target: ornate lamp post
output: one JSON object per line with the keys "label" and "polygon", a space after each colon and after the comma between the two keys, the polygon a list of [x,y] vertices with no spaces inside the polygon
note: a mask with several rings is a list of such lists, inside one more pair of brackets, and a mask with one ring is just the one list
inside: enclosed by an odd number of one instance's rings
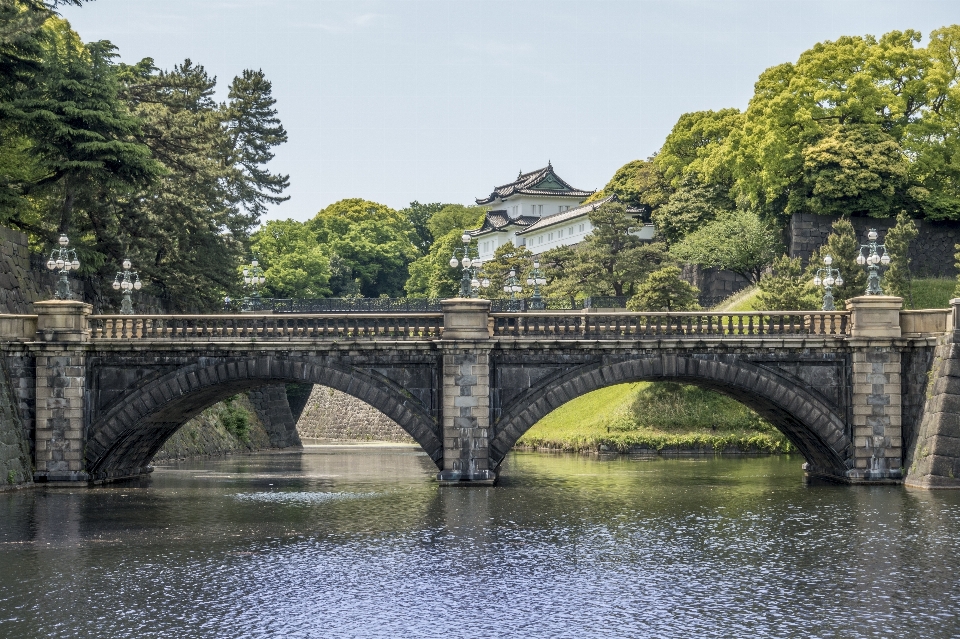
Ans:
{"label": "ornate lamp post", "polygon": [[244,309],[248,311],[254,311],[261,310],[259,287],[265,283],[264,271],[260,266],[255,255],[249,265],[243,268],[243,272],[244,288],[251,292],[244,298]]}
{"label": "ornate lamp post", "polygon": [[542,299],[540,287],[546,285],[547,281],[543,273],[540,268],[540,264],[539,259],[534,258],[533,265],[533,269],[526,281],[527,285],[533,286],[533,295],[530,302],[530,310],[544,310],[545,305]]}
{"label": "ornate lamp post", "polygon": [[68,248],[69,240],[66,234],[61,234],[58,241],[59,247],[52,249],[49,260],[46,265],[49,270],[53,271],[59,269],[60,278],[57,285],[55,293],[55,299],[66,300],[72,299],[72,295],[67,275],[69,271],[79,269],[80,264],[74,249]]}
{"label": "ornate lamp post", "polygon": [[870,229],[868,236],[869,243],[861,246],[857,261],[858,265],[868,265],[868,280],[866,292],[867,295],[882,295],[882,291],[880,286],[879,265],[887,266],[890,262],[890,257],[885,248],[885,244],[876,244],[878,236],[876,229]]}
{"label": "ornate lamp post", "polygon": [[123,290],[123,296],[120,314],[133,315],[134,313],[131,296],[133,290],[140,290],[142,286],[138,273],[130,270],[132,264],[130,260],[125,258],[122,263],[123,271],[117,273],[112,286],[113,290]]}
{"label": "ornate lamp post", "polygon": [[472,277],[471,282],[471,297],[478,297],[481,290],[490,287],[490,280],[486,277],[480,278],[480,273],[482,266],[482,261],[478,258],[474,258],[472,261],[471,273]]}
{"label": "ornate lamp post", "polygon": [[460,237],[463,243],[463,248],[455,248],[449,263],[451,268],[463,267],[462,273],[460,293],[460,298],[466,298],[477,297],[473,288],[478,288],[483,283],[481,282],[475,287],[472,282],[476,279],[476,275],[482,263],[478,256],[477,258],[471,258],[471,242],[472,238],[469,234],[465,233]]}
{"label": "ornate lamp post", "polygon": [[814,286],[824,286],[824,292],[822,310],[827,311],[832,311],[836,310],[832,290],[833,285],[842,286],[844,282],[838,269],[831,267],[833,259],[831,255],[826,255],[823,259],[825,267],[819,268],[813,281]]}
{"label": "ornate lamp post", "polygon": [[519,278],[517,278],[515,269],[511,269],[508,276],[505,280],[503,291],[510,294],[510,310],[514,312],[519,310],[516,297],[516,293],[520,292],[522,289]]}

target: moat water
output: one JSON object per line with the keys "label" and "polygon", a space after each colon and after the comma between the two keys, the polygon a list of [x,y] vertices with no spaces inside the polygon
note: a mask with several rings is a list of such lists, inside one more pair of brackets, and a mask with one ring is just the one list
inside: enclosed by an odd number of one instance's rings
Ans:
{"label": "moat water", "polygon": [[606,460],[530,453],[511,453],[497,488],[438,488],[431,462],[413,447],[310,447],[302,453],[244,456],[159,467],[149,480],[88,490],[31,490],[0,494],[0,637],[34,638],[89,637],[578,637],[956,637],[960,633],[960,493],[911,491],[898,486],[854,487],[803,484],[799,458]]}

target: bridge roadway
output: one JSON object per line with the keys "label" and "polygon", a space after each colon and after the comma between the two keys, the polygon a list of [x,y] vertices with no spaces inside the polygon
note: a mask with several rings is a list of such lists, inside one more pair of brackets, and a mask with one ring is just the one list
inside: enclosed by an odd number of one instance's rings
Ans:
{"label": "bridge roadway", "polygon": [[437,465],[440,482],[461,485],[493,483],[503,459],[522,434],[547,413],[579,395],[610,385],[643,380],[687,382],[717,390],[743,402],[783,431],[805,457],[807,473],[850,483],[897,482],[903,478],[906,442],[916,432],[936,342],[953,324],[951,310],[902,312],[899,297],[857,297],[845,312],[681,313],[577,312],[491,313],[486,300],[444,300],[442,313],[289,315],[95,316],[88,305],[70,301],[39,302],[31,316],[0,316],[0,349],[32,447],[37,482],[101,482],[149,473],[152,456],[182,424],[208,406],[241,391],[279,383],[320,384],[346,392],[383,411],[413,437]]}

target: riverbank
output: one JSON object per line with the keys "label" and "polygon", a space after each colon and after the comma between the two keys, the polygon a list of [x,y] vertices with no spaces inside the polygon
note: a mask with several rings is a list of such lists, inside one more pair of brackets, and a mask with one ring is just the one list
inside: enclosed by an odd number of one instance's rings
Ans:
{"label": "riverbank", "polygon": [[783,434],[740,403],[717,393],[696,387],[669,383],[638,382],[604,388],[575,399],[549,414],[520,438],[517,449],[585,453],[668,454],[752,453],[781,454],[796,450]]}

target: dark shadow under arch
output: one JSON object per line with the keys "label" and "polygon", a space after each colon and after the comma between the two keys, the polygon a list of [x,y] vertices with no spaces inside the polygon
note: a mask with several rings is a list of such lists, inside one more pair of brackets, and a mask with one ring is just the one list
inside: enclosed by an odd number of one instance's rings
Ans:
{"label": "dark shadow under arch", "polygon": [[137,475],[143,472],[155,454],[176,430],[207,407],[240,392],[271,384],[297,382],[323,385],[343,392],[366,402],[384,413],[404,429],[437,464],[442,457],[442,446],[436,421],[422,405],[391,380],[373,373],[344,366],[314,364],[301,359],[288,359],[274,355],[269,357],[254,357],[210,364],[197,363],[186,366],[151,381],[121,398],[89,427],[85,455],[87,469],[93,481]]}
{"label": "dark shadow under arch", "polygon": [[853,446],[843,420],[828,403],[817,394],[795,384],[782,373],[746,362],[684,356],[650,356],[606,365],[590,364],[571,369],[546,379],[511,401],[495,424],[490,454],[493,463],[498,466],[523,433],[554,409],[583,394],[616,384],[643,381],[672,381],[702,386],[734,398],[755,411],[780,430],[799,450],[814,473],[843,477],[851,466]]}

